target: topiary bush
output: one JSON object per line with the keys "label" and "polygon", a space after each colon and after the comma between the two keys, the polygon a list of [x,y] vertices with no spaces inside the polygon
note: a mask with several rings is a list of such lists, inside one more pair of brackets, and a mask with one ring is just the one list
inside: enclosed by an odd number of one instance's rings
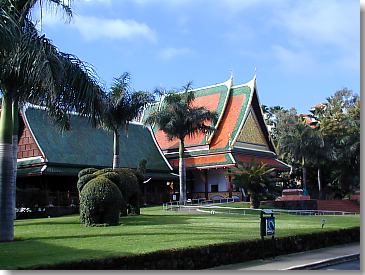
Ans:
{"label": "topiary bush", "polygon": [[86,168],[84,169],[80,171],[79,170],[78,177],[79,178],[80,178],[85,175],[89,174],[93,174],[94,172],[98,171],[98,169],[92,168]]}
{"label": "topiary bush", "polygon": [[80,193],[85,185],[87,183],[91,180],[97,177],[95,176],[97,175],[91,174],[86,174],[82,176],[78,179],[77,186],[77,188],[79,192]]}
{"label": "topiary bush", "polygon": [[142,186],[144,181],[144,175],[141,171],[137,170],[132,170],[132,171],[135,175],[137,179],[139,185]]}
{"label": "topiary bush", "polygon": [[140,190],[139,181],[143,180],[143,175],[131,169],[127,168],[120,168],[114,169],[110,168],[106,168],[100,170],[94,169],[92,174],[88,174],[79,179],[77,187],[78,185],[79,192],[81,192],[85,185],[91,180],[95,178],[103,177],[108,179],[117,185],[122,194],[123,199],[121,203],[121,215],[125,217],[128,213],[138,215],[140,214],[140,204],[141,194]]}
{"label": "topiary bush", "polygon": [[98,176],[102,176],[110,180],[118,186],[119,189],[121,187],[119,187],[121,179],[121,178],[119,174],[120,173],[114,172],[108,172],[104,173]]}
{"label": "topiary bush", "polygon": [[80,196],[80,221],[87,226],[94,226],[102,224],[107,225],[117,225],[119,221],[121,205],[123,200],[123,197],[118,187],[110,180],[102,176],[99,176],[89,181],[82,189]]}
{"label": "topiary bush", "polygon": [[[121,178],[121,174],[117,173],[115,169],[109,168],[103,168],[105,169],[98,170],[93,173],[93,176],[98,177],[104,177],[110,180],[115,184],[116,184],[118,188],[122,193],[122,197],[123,197],[121,204],[121,215],[123,216],[127,216],[128,212],[128,205],[126,199],[126,194],[122,192]],[[123,191],[125,189],[124,187]]]}
{"label": "topiary bush", "polygon": [[104,174],[108,172],[117,172],[112,168],[103,168],[105,169],[96,170],[93,174],[97,176]]}
{"label": "topiary bush", "polygon": [[134,172],[134,170],[127,168],[118,168],[114,170],[119,173],[121,181],[119,186],[122,193],[127,203],[128,211],[130,214],[139,215],[140,213],[140,202],[139,204],[141,194],[140,189],[138,182],[138,178],[136,176]]}

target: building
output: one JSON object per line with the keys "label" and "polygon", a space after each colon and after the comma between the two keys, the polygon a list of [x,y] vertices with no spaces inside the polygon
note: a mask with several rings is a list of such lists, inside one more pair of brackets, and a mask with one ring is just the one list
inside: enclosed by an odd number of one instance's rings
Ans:
{"label": "building", "polygon": [[[44,109],[33,106],[26,106],[21,113],[21,122],[24,129],[18,144],[17,177],[17,204],[25,203],[27,207],[37,205],[69,205],[78,203],[78,195],[76,185],[78,172],[82,169],[88,167],[103,168],[112,166],[113,152],[113,135],[109,132],[99,128],[93,128],[88,122],[88,118],[72,114],[70,118],[71,131],[60,132],[59,128],[50,119]],[[121,167],[126,167],[134,169],[138,167],[141,160],[147,160],[146,178],[148,181],[143,187],[145,203],[154,203],[167,200],[169,196],[166,182],[174,180],[177,176],[172,174],[172,168],[162,153],[151,130],[138,123],[131,123],[128,128],[128,132],[121,131],[120,146],[120,156]]]}
{"label": "building", "polygon": [[[209,135],[201,134],[185,139],[185,150],[187,173],[187,198],[201,198],[214,199],[231,197],[242,199],[242,194],[232,185],[232,181],[224,173],[229,169],[236,166],[238,162],[262,162],[281,171],[289,171],[290,167],[278,159],[267,128],[264,122],[259,100],[255,76],[251,81],[240,85],[233,85],[233,77],[225,82],[206,87],[195,89],[195,106],[204,106],[210,110],[216,111],[219,117],[214,126],[215,130]],[[153,124],[153,130],[159,145],[167,159],[174,168],[178,170],[178,150],[179,144],[178,140],[169,141],[166,134]],[[164,101],[163,96],[160,101],[148,106],[141,117],[141,121],[145,120],[151,112],[156,111]]]}

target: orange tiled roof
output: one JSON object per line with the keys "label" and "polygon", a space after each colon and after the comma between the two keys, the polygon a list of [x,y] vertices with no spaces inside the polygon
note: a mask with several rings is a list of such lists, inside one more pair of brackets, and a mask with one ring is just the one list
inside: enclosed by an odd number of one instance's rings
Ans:
{"label": "orange tiled roof", "polygon": [[[186,158],[185,159],[187,168],[195,168],[199,169],[235,165],[235,161],[231,154],[232,150],[239,135],[242,130],[251,107],[260,108],[257,96],[253,97],[256,92],[256,76],[252,80],[245,84],[236,86],[232,86],[232,79],[224,83],[200,89],[194,90],[196,99],[193,106],[203,106],[211,110],[217,111],[219,118],[214,132],[208,137],[203,134],[199,134],[194,137],[187,137],[185,141]],[[180,142],[176,139],[170,142],[164,133],[155,127],[154,131],[157,141],[164,152],[169,154],[166,155],[172,166],[178,167],[178,158],[177,149]],[[275,165],[279,168],[288,168],[275,159],[276,155],[272,146],[266,150],[272,151],[273,154],[269,154],[272,159],[264,158],[266,162]],[[268,135],[268,131],[262,131],[263,135]],[[148,114],[152,110],[148,110],[144,113]],[[251,145],[251,152],[255,153]],[[155,109],[158,105],[153,106]],[[272,142],[267,138],[269,143]],[[264,123],[262,118],[262,124]]]}
{"label": "orange tiled roof", "polygon": [[[199,107],[205,107],[211,111],[217,112],[218,116],[218,120],[216,125],[212,125],[216,128],[219,127],[228,99],[232,82],[230,78],[229,80],[223,83],[218,84],[206,87],[193,90],[195,94],[195,99],[192,106]],[[154,130],[157,140],[162,150],[177,149],[180,142],[176,139],[169,141],[165,133],[159,129],[155,125]],[[208,136],[204,134],[200,133],[192,137],[186,137],[185,142],[186,147],[200,146],[208,144],[215,133],[214,132]],[[151,111],[147,111],[146,114],[147,114]]]}
{"label": "orange tiled roof", "polygon": [[[210,95],[198,97],[194,100],[193,107],[205,107],[211,111],[216,111],[218,106],[219,100],[221,95],[219,93],[215,93]],[[177,148],[179,145],[179,141],[176,139],[169,141],[166,134],[162,130],[158,129],[155,133],[157,139],[159,144],[162,149],[166,149]],[[191,137],[186,137],[185,142],[186,146],[195,146],[205,144],[206,140],[205,134],[199,133],[198,135]]]}
{"label": "orange tiled roof", "polygon": [[[187,168],[205,168],[228,166],[232,166],[235,164],[231,156],[227,153],[219,153],[221,154],[205,155],[194,157],[189,157],[185,158],[185,164]],[[171,161],[170,159],[170,164],[174,167],[178,167],[179,163],[179,159],[172,159]]]}

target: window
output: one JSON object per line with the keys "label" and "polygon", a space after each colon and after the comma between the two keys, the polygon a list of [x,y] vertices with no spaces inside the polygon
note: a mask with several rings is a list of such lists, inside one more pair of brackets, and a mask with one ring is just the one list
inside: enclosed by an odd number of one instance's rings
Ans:
{"label": "window", "polygon": [[211,192],[218,192],[218,184],[213,184],[215,185],[211,185]]}

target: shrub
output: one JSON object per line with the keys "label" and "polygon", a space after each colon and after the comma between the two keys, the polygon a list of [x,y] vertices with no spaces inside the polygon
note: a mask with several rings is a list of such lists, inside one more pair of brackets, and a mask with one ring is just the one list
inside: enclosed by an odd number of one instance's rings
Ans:
{"label": "shrub", "polygon": [[138,181],[138,183],[141,187],[144,181],[144,175],[141,171],[137,170],[132,170],[136,177]]}
{"label": "shrub", "polygon": [[80,193],[85,185],[87,183],[91,180],[97,177],[93,174],[86,174],[82,176],[78,179],[77,186],[77,188],[79,192]]}
{"label": "shrub", "polygon": [[133,196],[131,195],[139,191],[138,182],[138,180],[134,173],[132,169],[126,168],[118,168],[114,170],[119,173],[120,177],[120,188],[123,195],[126,199],[128,202],[128,197]]}
{"label": "shrub", "polygon": [[78,177],[79,178],[80,178],[85,175],[89,174],[93,174],[94,172],[98,171],[98,169],[92,168],[86,168],[84,169],[80,171],[79,170]]}
{"label": "shrub", "polygon": [[80,197],[80,221],[87,226],[94,226],[99,224],[114,225],[118,224],[119,222],[120,211],[123,198],[121,193],[119,189],[113,182],[108,179],[104,177],[96,177],[88,182],[84,187],[81,192]]}
{"label": "shrub", "polygon": [[119,189],[120,187],[120,183],[121,179],[119,174],[116,172],[108,172],[104,173],[100,175],[98,175],[106,178],[110,180],[115,184],[116,184]]}
{"label": "shrub", "polygon": [[[134,172],[134,170],[127,168],[118,168],[113,171],[117,171],[120,176],[120,184],[118,185],[127,204],[128,212],[132,214],[136,214],[139,215],[140,213],[140,208],[139,204],[140,196],[140,188],[138,182],[138,180]],[[123,211],[122,214],[123,216]]]}
{"label": "shrub", "polygon": [[140,213],[140,208],[139,204],[140,196],[140,189],[137,176],[135,174],[134,170],[126,168],[118,168],[117,170],[120,175],[121,179],[120,186],[121,191],[124,196],[127,203],[127,207],[129,211],[130,214],[134,214],[139,215]]}
{"label": "shrub", "polygon": [[112,168],[103,168],[105,169],[101,169],[94,172],[94,175],[98,176],[104,174],[108,172],[114,172],[116,171]]}

